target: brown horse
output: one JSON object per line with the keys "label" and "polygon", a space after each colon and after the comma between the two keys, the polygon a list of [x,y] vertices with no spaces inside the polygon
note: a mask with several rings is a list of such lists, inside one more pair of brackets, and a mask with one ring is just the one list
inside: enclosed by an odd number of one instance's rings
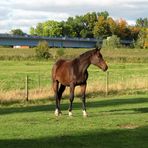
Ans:
{"label": "brown horse", "polygon": [[[88,74],[87,69],[90,65],[91,64],[95,65],[104,71],[105,71],[109,68],[108,67],[103,58],[100,52],[100,49],[97,48],[86,52],[82,54],[78,57],[72,60],[67,60],[61,59],[57,61],[54,65],[52,69],[52,76],[53,88],[55,95],[56,102],[56,106],[55,115],[57,116],[61,113],[60,108],[60,102],[61,98],[66,86],[69,86],[70,88],[70,101],[69,112],[69,116],[72,116],[72,105],[74,98],[74,94],[75,86],[79,86],[78,85],[81,87],[82,99],[82,103],[83,115],[86,116],[87,116],[86,110],[85,99],[85,94],[87,82]],[[60,88],[59,86],[60,83]]]}

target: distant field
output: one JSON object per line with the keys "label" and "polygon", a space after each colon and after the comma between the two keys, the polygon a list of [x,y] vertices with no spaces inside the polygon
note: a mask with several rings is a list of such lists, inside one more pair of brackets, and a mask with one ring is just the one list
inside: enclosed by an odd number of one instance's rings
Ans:
{"label": "distant field", "polygon": [[22,49],[8,48],[0,48],[0,58],[1,60],[5,59],[3,60],[8,59],[18,59],[20,56],[21,58],[34,57],[35,55],[35,49],[33,48],[26,49]]}
{"label": "distant field", "polygon": [[[51,89],[51,69],[54,62],[55,61],[18,61],[0,61],[0,92],[1,90],[0,96],[0,100],[6,98],[9,100],[9,98],[24,98],[23,94],[25,90],[25,81],[27,74],[29,78],[29,86],[30,94],[29,94],[31,99],[36,98],[46,98],[50,96],[53,96],[53,93]],[[146,93],[148,89],[148,68],[147,63],[118,63],[120,64],[114,63],[108,63],[109,67],[109,94],[119,94],[123,92],[124,94],[127,93],[132,93],[136,91],[141,91]],[[88,70],[89,72],[88,85],[87,89],[87,93],[92,92],[96,93],[96,91],[98,95],[105,94],[106,90],[106,73],[103,72],[98,68],[94,66],[90,66]]]}
{"label": "distant field", "polygon": [[[46,98],[53,95],[51,88],[51,70],[52,66],[56,59],[44,60],[40,61],[34,58],[35,54],[35,49],[32,48],[28,49],[16,49],[8,48],[6,49],[0,48],[0,57],[10,56],[9,57],[7,60],[0,60],[0,100],[6,98],[10,100],[9,98],[24,98],[25,82],[26,76],[30,77],[29,78],[29,82],[30,98]],[[109,66],[109,91],[108,89],[109,94],[118,94],[127,93],[129,94],[135,92],[142,93],[146,93],[148,89],[148,50],[140,49],[116,49],[112,50],[102,49],[103,55]],[[89,71],[89,76],[88,83],[87,92],[99,92],[98,94],[106,94],[106,74],[99,69],[94,66],[90,66]],[[64,49],[65,53],[61,58],[73,58],[86,51],[90,49]],[[54,58],[57,49],[51,48],[50,51]],[[10,57],[13,57],[12,60]]]}
{"label": "distant field", "polygon": [[47,100],[42,102],[33,102],[17,104],[13,104],[8,106],[2,105],[0,107],[0,147],[3,148],[44,148],[48,147],[55,148],[83,148],[81,147],[90,148],[147,148],[148,146],[148,104],[148,100],[147,96],[143,96],[139,95],[137,96],[107,97],[94,97],[92,93],[91,97],[87,97],[87,111],[89,116],[84,119],[82,115],[81,102],[79,98],[75,98],[73,106],[73,117],[68,117],[68,110],[69,100],[62,100],[62,116],[58,117],[54,117],[54,112],[55,106],[53,102]]}
{"label": "distant field", "polygon": [[[113,50],[107,49],[102,49],[102,51],[101,51],[106,59],[110,62],[110,61],[115,62],[128,62],[132,63],[139,62],[143,63],[144,62],[148,63],[148,50],[146,49],[132,49],[123,48],[119,49],[111,49]],[[18,60],[23,60],[36,59],[35,56],[35,49],[33,48],[26,49],[22,49],[4,48],[0,48],[0,60],[11,60],[11,59],[15,60],[20,59]],[[66,48],[64,49],[65,53],[63,56],[63,57],[68,58],[73,58],[86,51],[91,49],[89,49],[70,48]],[[50,48],[49,52],[55,57],[57,49],[58,48]]]}

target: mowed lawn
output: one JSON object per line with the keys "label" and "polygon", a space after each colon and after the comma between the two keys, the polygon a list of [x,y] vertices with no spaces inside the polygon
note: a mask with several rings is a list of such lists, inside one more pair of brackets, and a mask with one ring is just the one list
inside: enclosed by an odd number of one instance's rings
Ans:
{"label": "mowed lawn", "polygon": [[85,147],[96,148],[147,148],[148,146],[148,95],[140,96],[131,96],[109,97],[99,97],[94,94],[88,94],[87,97],[87,111],[89,115],[87,118],[82,117],[81,102],[79,98],[75,98],[73,108],[73,117],[68,117],[68,111],[67,111],[69,103],[68,99],[62,100],[62,116],[56,117],[54,115],[54,103],[52,100],[48,100],[33,102],[16,104],[6,105],[1,105],[0,110],[0,148],[47,148],[81,148]]}

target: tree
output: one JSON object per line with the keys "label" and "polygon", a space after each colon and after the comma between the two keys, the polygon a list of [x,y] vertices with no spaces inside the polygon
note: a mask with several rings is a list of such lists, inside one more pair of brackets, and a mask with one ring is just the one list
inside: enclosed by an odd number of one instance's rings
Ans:
{"label": "tree", "polygon": [[110,14],[106,11],[102,11],[104,12],[98,12],[97,15],[99,16],[103,16],[105,20],[106,19],[107,19],[109,15]]}
{"label": "tree", "polygon": [[148,29],[144,28],[142,28],[139,33],[138,36],[137,43],[136,41],[136,46],[140,48],[145,48],[146,43],[147,45],[148,35]]}
{"label": "tree", "polygon": [[129,27],[128,29],[128,25],[126,21],[127,20],[121,19],[117,21],[117,34],[119,38],[120,36],[120,39],[131,39],[131,33]]}
{"label": "tree", "polygon": [[35,35],[35,28],[33,27],[31,27],[29,31],[30,33],[30,35]]}
{"label": "tree", "polygon": [[72,26],[72,37],[82,37],[81,34],[81,32],[84,28],[83,20],[83,16],[76,16],[73,18],[69,18],[67,22],[68,24]]}
{"label": "tree", "polygon": [[61,36],[67,37],[71,37],[72,35],[72,30],[73,32],[72,27],[72,26],[63,21],[60,23],[61,30],[62,28],[61,32]]}
{"label": "tree", "polygon": [[25,33],[20,29],[13,29],[9,32],[14,35],[18,35],[23,36]]}
{"label": "tree", "polygon": [[89,38],[92,38],[93,36],[93,31],[95,24],[97,21],[97,16],[96,12],[91,12],[93,13],[88,13],[83,16],[83,29],[82,29],[80,34],[81,34],[82,37],[87,38],[85,37]]}
{"label": "tree", "polygon": [[138,18],[136,21],[136,26],[141,27],[148,27],[148,18]]}
{"label": "tree", "polygon": [[52,21],[50,20],[42,23],[38,23],[36,27],[36,28],[31,27],[30,30],[31,35],[45,36],[47,37],[51,36],[49,37],[61,36],[62,32],[62,29],[59,22],[55,21]]}
{"label": "tree", "polygon": [[108,26],[109,24],[110,31],[112,34],[113,35],[117,34],[117,25],[115,21],[110,17],[107,19]]}
{"label": "tree", "polygon": [[109,25],[106,20],[104,16],[100,16],[99,15],[98,20],[95,26],[93,31],[94,37],[98,38],[103,37],[101,38],[106,38],[106,37],[111,35],[111,34],[110,30]]}
{"label": "tree", "polygon": [[38,23],[35,29],[35,34],[39,36],[43,36],[43,27],[42,23]]}
{"label": "tree", "polygon": [[47,21],[42,24],[43,26],[43,36],[48,36],[46,37],[50,36],[53,37],[62,35],[61,34],[61,32],[62,30],[60,26],[60,23],[56,21],[49,21],[51,20]]}
{"label": "tree", "polygon": [[135,40],[136,41],[138,37],[139,31],[140,33],[140,28],[135,26],[129,26],[131,38]]}

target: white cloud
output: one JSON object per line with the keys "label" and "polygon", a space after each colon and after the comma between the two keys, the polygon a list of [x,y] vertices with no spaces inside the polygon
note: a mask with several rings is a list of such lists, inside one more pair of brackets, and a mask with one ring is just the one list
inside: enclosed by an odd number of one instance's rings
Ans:
{"label": "white cloud", "polygon": [[147,8],[148,4],[148,0],[94,0],[77,0],[79,1],[73,0],[31,0],[27,1],[23,0],[1,0],[0,3],[0,32],[8,32],[13,28],[20,28],[24,30],[24,31],[28,31],[30,27],[35,25],[39,22],[45,21],[50,19],[51,20],[59,20],[57,21],[65,20],[70,16],[80,15],[92,11],[100,12],[101,11],[108,11],[110,15],[111,16],[117,19],[118,18],[124,18],[130,22],[135,20],[140,17],[148,17],[148,12]]}

